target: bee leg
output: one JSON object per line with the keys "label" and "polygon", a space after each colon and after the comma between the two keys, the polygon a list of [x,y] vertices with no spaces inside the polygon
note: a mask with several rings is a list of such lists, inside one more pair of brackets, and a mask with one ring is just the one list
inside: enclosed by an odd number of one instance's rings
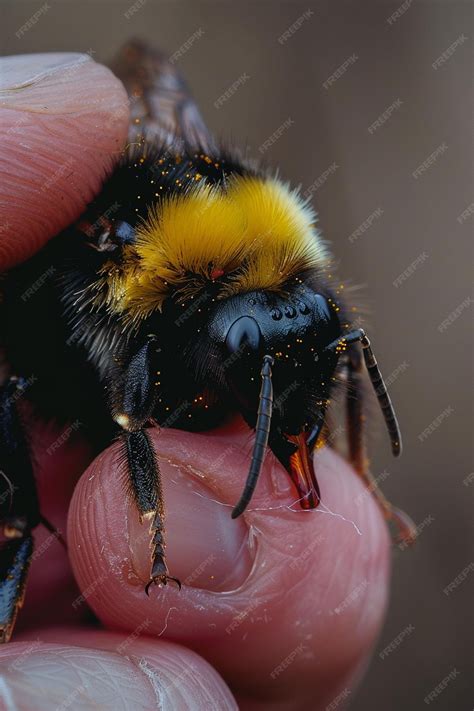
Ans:
{"label": "bee leg", "polygon": [[12,634],[19,609],[22,607],[25,593],[28,571],[33,549],[33,539],[30,530],[15,529],[11,524],[6,529],[11,537],[0,544],[0,643],[8,642]]}
{"label": "bee leg", "polygon": [[156,584],[161,586],[173,581],[181,589],[181,584],[179,580],[170,576],[166,562],[165,549],[164,508],[160,473],[154,449],[148,434],[143,428],[135,431],[125,432],[123,436],[126,453],[130,486],[130,490],[138,509],[141,521],[150,521],[151,547],[151,564],[150,579],[144,590],[147,594],[151,585]]}
{"label": "bee leg", "polygon": [[40,517],[40,523],[54,536],[55,536],[58,541],[66,551],[68,550],[66,541],[59,529],[56,528],[45,516],[41,514]]}
{"label": "bee leg", "polygon": [[393,506],[387,499],[379,487],[377,481],[370,472],[368,459],[366,453],[363,425],[364,419],[363,411],[364,388],[362,380],[362,356],[356,345],[350,345],[348,351],[347,374],[347,393],[346,408],[349,454],[350,460],[356,471],[363,480],[366,486],[377,502],[386,520],[394,522],[399,531],[399,542],[412,543],[416,537],[416,527],[407,514]]}
{"label": "bee leg", "polygon": [[23,604],[29,566],[33,549],[33,539],[30,531],[40,522],[39,507],[34,476],[23,424],[17,410],[17,402],[26,386],[23,379],[11,376],[0,388],[0,483],[2,492],[0,496],[0,526],[6,539],[0,543],[0,642],[7,642],[11,637],[18,611]]}

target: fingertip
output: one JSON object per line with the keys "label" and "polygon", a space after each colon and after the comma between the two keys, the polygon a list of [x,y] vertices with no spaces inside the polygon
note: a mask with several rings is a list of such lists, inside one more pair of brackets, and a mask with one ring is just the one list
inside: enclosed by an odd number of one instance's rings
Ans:
{"label": "fingertip", "polygon": [[[324,708],[345,684],[352,686],[355,672],[369,655],[381,625],[386,610],[389,576],[389,539],[383,518],[368,492],[348,465],[331,451],[321,449],[316,462],[323,500],[318,510],[300,511],[293,491],[275,486],[275,480],[287,474],[268,457],[252,503],[243,517],[233,522],[229,516],[248,468],[247,435],[195,434],[169,430],[151,432],[162,470],[167,516],[168,563],[171,574],[177,574],[185,581],[181,592],[168,587],[151,589],[149,598],[142,592],[149,575],[149,531],[139,527],[137,513],[122,494],[113,462],[113,448],[105,451],[87,471],[76,488],[69,515],[70,554],[76,577],[88,602],[105,625],[133,630],[146,615],[151,621],[149,632],[185,643],[211,661],[242,698],[260,697],[302,704],[312,702],[315,709]],[[279,668],[289,655],[294,662],[280,673]],[[231,582],[224,577],[233,568]]]}
{"label": "fingertip", "polygon": [[7,268],[27,258],[80,215],[88,203],[99,190],[104,179],[118,159],[127,136],[129,117],[129,103],[124,87],[108,68],[95,62],[89,55],[64,53],[9,56],[0,60],[0,77],[2,120],[0,132],[0,170],[10,178],[2,183],[0,191],[0,269]]}
{"label": "fingertip", "polygon": [[33,640],[11,643],[0,650],[0,699],[8,700],[12,708],[39,711],[54,709],[129,708],[144,711],[154,708],[176,711],[188,709],[219,711],[234,711],[237,707],[230,691],[218,673],[201,657],[192,651],[171,643],[146,636],[147,619],[131,635],[72,628],[38,630]]}

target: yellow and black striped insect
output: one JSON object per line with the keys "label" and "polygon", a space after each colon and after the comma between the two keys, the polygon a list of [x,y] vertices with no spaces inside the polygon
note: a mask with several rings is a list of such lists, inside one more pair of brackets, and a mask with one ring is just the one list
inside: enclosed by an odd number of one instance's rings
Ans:
{"label": "yellow and black striped insect", "polygon": [[[289,473],[302,508],[315,508],[321,500],[311,454],[327,435],[327,411],[337,376],[347,379],[347,410],[350,459],[377,496],[387,518],[397,520],[406,539],[413,536],[409,520],[387,502],[371,480],[364,455],[361,374],[364,362],[382,409],[395,456],[401,452],[401,438],[395,415],[366,334],[351,324],[350,315],[328,275],[328,250],[315,229],[315,213],[299,194],[274,176],[217,147],[180,77],[163,56],[137,43],[127,46],[114,68],[129,92],[132,115],[129,143],[119,164],[83,217],[26,263],[4,275],[0,341],[8,364],[7,376],[0,387],[0,468],[12,485],[12,499],[0,503],[0,518],[6,538],[0,553],[0,632],[8,640],[22,598],[33,544],[32,530],[42,521],[27,444],[28,437],[17,410],[17,395],[30,381],[26,396],[40,415],[67,421],[79,419],[99,451],[120,434],[130,490],[141,518],[150,521],[152,547],[149,585],[177,580],[170,576],[165,557],[164,514],[158,465],[147,430],[150,425],[197,430],[211,429],[232,413],[240,413],[255,433],[248,478],[231,516],[238,517],[249,505],[268,446]],[[43,278],[41,289],[25,300],[28,287]]]}

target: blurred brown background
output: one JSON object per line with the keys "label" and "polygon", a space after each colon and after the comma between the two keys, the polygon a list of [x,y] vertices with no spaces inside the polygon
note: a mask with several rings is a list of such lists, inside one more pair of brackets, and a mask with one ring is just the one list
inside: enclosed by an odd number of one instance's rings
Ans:
{"label": "blurred brown background", "polygon": [[[96,2],[48,0],[48,8],[25,34],[15,35],[43,3],[22,1],[3,3],[2,54],[61,50],[89,52],[97,61],[108,61],[121,44],[132,36],[141,36],[172,54],[193,38],[177,60],[197,96],[205,118],[218,135],[248,148],[249,154],[281,168],[282,175],[312,193],[324,236],[332,241],[342,277],[366,286],[364,298],[371,305],[370,332],[403,425],[405,452],[401,460],[392,461],[383,427],[375,426],[372,445],[374,474],[383,474],[386,495],[411,514],[421,531],[415,550],[394,549],[393,594],[388,616],[368,674],[350,708],[394,711],[426,708],[424,698],[454,670],[458,672],[431,704],[438,709],[472,709],[469,660],[472,656],[472,587],[474,576],[472,541],[472,495],[474,483],[472,456],[472,229],[474,222],[472,155],[472,6],[469,2],[375,1],[358,2],[322,1],[225,2],[194,0]],[[216,107],[220,96],[236,81],[241,85],[230,98]]]}

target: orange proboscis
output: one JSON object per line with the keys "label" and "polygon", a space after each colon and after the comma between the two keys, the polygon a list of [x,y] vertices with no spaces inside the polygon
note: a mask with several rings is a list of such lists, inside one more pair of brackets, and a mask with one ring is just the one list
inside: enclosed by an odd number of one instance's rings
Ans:
{"label": "orange proboscis", "polygon": [[287,439],[297,445],[298,449],[290,458],[290,470],[289,475],[296,488],[300,498],[300,507],[306,510],[316,508],[320,502],[320,492],[310,451],[307,445],[307,441],[308,433],[304,432],[297,435],[287,435]]}

